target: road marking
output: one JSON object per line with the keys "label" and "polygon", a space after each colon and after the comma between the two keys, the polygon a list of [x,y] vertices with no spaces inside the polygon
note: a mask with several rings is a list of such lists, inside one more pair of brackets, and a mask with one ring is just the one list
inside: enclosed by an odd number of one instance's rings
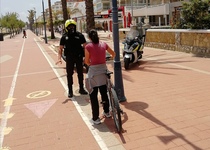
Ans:
{"label": "road marking", "polygon": [[41,98],[45,97],[51,94],[51,92],[49,91],[45,91],[41,90],[43,91],[37,91],[30,93],[25,97],[33,99]]}
{"label": "road marking", "polygon": [[8,135],[13,129],[12,127],[5,127],[3,130],[4,135]]}
{"label": "road marking", "polygon": [[169,63],[170,65],[177,66],[177,67],[186,69],[190,70],[201,73],[205,74],[210,75],[210,72],[201,70],[200,69],[196,69],[194,68],[181,65],[173,63]]}
{"label": "road marking", "polygon": [[[8,113],[10,114],[6,114],[8,115],[4,117],[7,117],[5,118],[9,119],[13,117],[14,115],[14,113]],[[0,116],[1,120],[3,118],[4,114],[1,113]]]}
{"label": "road marking", "polygon": [[[83,120],[86,124],[92,134],[99,146],[102,150],[108,150],[108,147],[107,146],[101,137],[98,133],[96,128],[93,127],[88,118],[82,110],[81,108],[75,99],[76,98],[72,98],[72,101],[76,108],[78,112],[81,116]],[[66,91],[68,90],[68,88],[64,81],[60,78],[60,76],[55,68],[55,67],[51,62],[47,56],[44,52],[44,47],[43,49],[39,43],[35,41],[39,47],[42,53],[45,57],[51,67],[58,78],[60,82]]]}
{"label": "road marking", "polygon": [[7,61],[13,58],[14,57],[12,57],[9,55],[3,55],[5,56],[0,56],[0,63],[6,62]]}
{"label": "road marking", "polygon": [[49,47],[52,51],[54,54],[58,55],[58,54],[54,48],[51,47],[53,46],[49,46]]}
{"label": "road marking", "polygon": [[[18,77],[23,76],[25,76],[37,74],[42,74],[52,72],[52,70],[49,70],[49,71],[35,72],[23,74],[18,74]],[[6,76],[1,76],[0,78],[6,78],[13,77],[13,75],[10,75]]]}
{"label": "road marking", "polygon": [[[12,98],[14,94],[14,90],[16,85],[17,78],[20,66],[20,65],[22,58],[23,54],[23,50],[25,42],[25,41],[24,39],[22,46],[18,62],[16,68],[13,78],[12,82],[8,96],[8,99]],[[8,120],[7,116],[9,115],[11,106],[12,105],[8,105],[7,107],[6,105],[3,113],[4,114],[1,120],[0,133],[0,149],[2,149],[2,147],[4,139],[4,129],[7,125],[7,118]]]}
{"label": "road marking", "polygon": [[16,98],[9,98],[5,100],[2,101],[6,102],[4,104],[5,108],[7,106],[11,106],[13,104],[13,100]]}
{"label": "road marking", "polygon": [[174,63],[170,63],[163,61],[157,59],[159,58],[145,58],[145,60],[155,60],[155,61],[167,64],[178,67],[179,68],[187,69],[190,70],[201,73],[205,74],[210,75],[210,72],[198,69],[186,66],[181,65]]}
{"label": "road marking", "polygon": [[7,147],[4,147],[0,148],[0,150],[11,150],[11,148]]}
{"label": "road marking", "polygon": [[30,103],[28,104],[24,104],[27,108],[33,112],[39,119],[42,118],[42,117],[49,109],[56,101],[58,99],[51,99],[53,100],[48,100],[37,102]]}

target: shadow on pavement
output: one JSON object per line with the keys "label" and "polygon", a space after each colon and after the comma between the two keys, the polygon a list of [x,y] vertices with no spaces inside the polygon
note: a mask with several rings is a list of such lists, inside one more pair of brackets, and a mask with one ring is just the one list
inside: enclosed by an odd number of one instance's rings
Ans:
{"label": "shadow on pavement", "polygon": [[193,149],[198,150],[202,150],[202,149],[198,147],[188,140],[180,133],[177,132],[159,120],[154,116],[150,113],[146,111],[146,108],[148,108],[148,104],[143,102],[124,102],[120,104],[126,106],[124,107],[131,110],[143,116],[149,120],[161,126],[167,130],[172,133],[172,135],[166,136],[156,136],[165,144],[166,144],[177,138],[179,138],[183,140],[185,142],[191,146],[192,146]]}

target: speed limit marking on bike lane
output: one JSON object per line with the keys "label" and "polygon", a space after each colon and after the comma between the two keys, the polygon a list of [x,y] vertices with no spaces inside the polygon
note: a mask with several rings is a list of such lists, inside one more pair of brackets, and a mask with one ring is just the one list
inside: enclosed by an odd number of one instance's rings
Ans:
{"label": "speed limit marking on bike lane", "polygon": [[45,91],[41,90],[43,91],[36,91],[28,94],[26,97],[32,99],[36,99],[45,97],[51,94],[51,92],[49,91]]}

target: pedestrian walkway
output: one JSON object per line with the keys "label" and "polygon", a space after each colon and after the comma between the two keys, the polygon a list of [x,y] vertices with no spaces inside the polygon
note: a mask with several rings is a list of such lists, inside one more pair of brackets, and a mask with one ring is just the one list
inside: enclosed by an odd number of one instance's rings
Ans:
{"label": "pedestrian walkway", "polygon": [[[90,121],[91,117],[91,108],[88,96],[82,96],[78,94],[77,74],[74,74],[74,91],[75,97],[71,100],[67,99],[67,94],[65,64],[54,66],[57,59],[57,53],[52,49],[51,45],[57,45],[59,40],[49,40],[47,45],[31,32],[27,32],[29,36],[23,49],[21,50],[23,39],[17,36],[13,39],[8,39],[1,43],[1,58],[3,55],[6,62],[1,63],[1,94],[0,96],[2,100],[1,113],[8,113],[6,118],[1,116],[1,141],[3,141],[2,149],[23,150],[23,149],[32,150],[100,150],[163,150],[210,150],[210,91],[210,69],[208,64],[210,64],[210,59],[206,58],[200,58],[186,53],[145,47],[143,57],[138,63],[131,65],[129,70],[125,70],[122,63],[122,72],[125,95],[128,101],[120,103],[125,115],[122,116],[123,128],[123,133],[119,135],[116,131],[113,120],[109,118],[102,118],[102,125],[92,125]],[[107,41],[113,48],[113,39],[105,38],[109,33],[99,32],[100,37]],[[107,62],[109,70],[114,71],[114,63],[112,60]],[[16,67],[21,54],[23,55],[18,73]],[[6,104],[4,103],[6,98],[14,92],[14,100],[9,99]],[[13,82],[15,77],[14,72],[17,73],[17,81]],[[100,113],[103,109],[100,105]],[[44,97],[40,96],[48,95]]]}

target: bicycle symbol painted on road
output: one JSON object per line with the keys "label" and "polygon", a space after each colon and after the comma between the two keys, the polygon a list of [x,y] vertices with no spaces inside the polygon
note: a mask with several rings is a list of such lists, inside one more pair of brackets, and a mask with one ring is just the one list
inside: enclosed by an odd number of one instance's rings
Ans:
{"label": "bicycle symbol painted on road", "polygon": [[45,97],[51,94],[51,92],[49,91],[36,91],[31,93],[30,93],[26,96],[27,98],[36,99]]}

